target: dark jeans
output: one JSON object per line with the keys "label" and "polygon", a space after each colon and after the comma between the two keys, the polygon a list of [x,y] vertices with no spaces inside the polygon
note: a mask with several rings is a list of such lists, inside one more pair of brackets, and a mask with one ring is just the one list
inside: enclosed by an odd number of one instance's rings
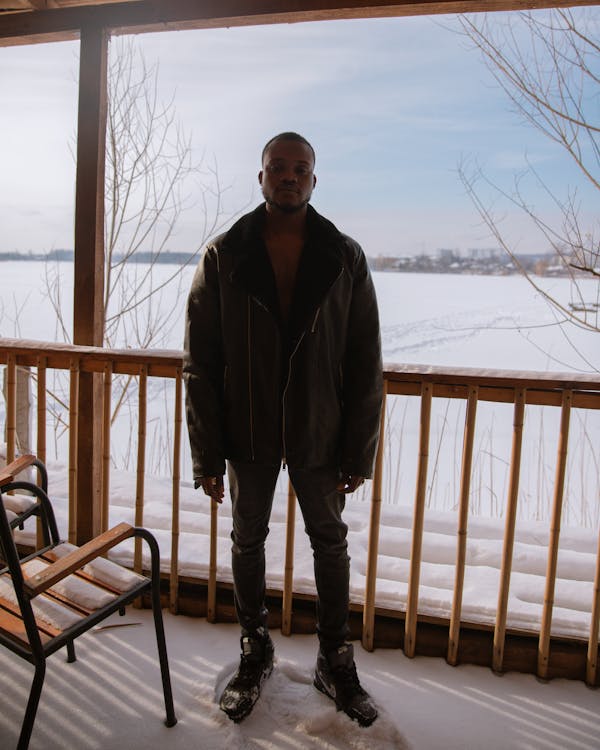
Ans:
{"label": "dark jeans", "polygon": [[[339,475],[336,469],[328,468],[305,470],[288,467],[290,478],[298,499],[313,552],[315,579],[318,598],[317,605],[317,630],[322,649],[328,651],[341,645],[348,638],[349,578],[349,557],[347,551],[347,526],[341,518],[345,503],[345,496],[335,490]],[[232,502],[233,530],[232,563],[236,612],[243,631],[251,631],[267,624],[267,610],[265,604],[265,544],[279,467],[229,462],[228,471]]]}

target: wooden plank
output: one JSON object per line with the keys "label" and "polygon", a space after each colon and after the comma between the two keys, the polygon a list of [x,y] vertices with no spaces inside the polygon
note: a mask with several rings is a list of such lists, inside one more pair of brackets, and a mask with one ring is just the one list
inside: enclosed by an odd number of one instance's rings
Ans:
{"label": "wooden plank", "polygon": [[[0,630],[3,636],[6,636],[26,647],[30,648],[29,638],[28,638],[24,623],[18,612],[18,608],[0,597]],[[46,643],[53,637],[60,634],[59,631],[44,623],[44,630],[36,622],[42,643]]]}
{"label": "wooden plank", "polygon": [[295,535],[296,497],[294,489],[290,480],[288,479],[287,515],[286,524],[286,532],[284,577],[282,597],[282,615],[281,630],[282,634],[287,636],[291,635],[292,619],[293,581]]}
{"label": "wooden plank", "polygon": [[431,383],[424,382],[422,386],[418,468],[414,507],[410,561],[410,569],[407,598],[404,649],[405,654],[410,658],[414,657],[416,644],[418,600],[423,537],[428,465],[432,396],[433,388]]}
{"label": "wooden plank", "polygon": [[103,384],[102,415],[102,498],[100,528],[101,534],[108,529],[109,521],[110,466],[111,448],[112,376],[112,367],[111,363],[107,363],[104,368]]}
{"label": "wooden plank", "polygon": [[507,610],[514,544],[521,460],[522,438],[525,408],[525,390],[520,388],[515,391],[515,400],[509,489],[507,505],[499,588],[493,648],[493,660],[492,667],[495,672],[501,672],[503,668],[504,647],[506,630]]}
{"label": "wooden plank", "polygon": [[563,403],[558,444],[554,492],[547,564],[544,600],[539,640],[537,674],[542,679],[548,679],[551,627],[557,569],[562,510],[567,461],[570,418],[572,397],[571,392],[567,390],[563,395]]}
{"label": "wooden plank", "polygon": [[[469,385],[478,385],[480,401],[513,402],[515,385],[526,387],[526,404],[532,404],[561,406],[562,390],[571,390],[573,394],[573,408],[600,408],[600,378],[596,375],[583,375],[572,373],[537,373],[522,371],[437,367],[412,365],[400,366],[387,363],[384,375],[390,395],[420,395],[421,381],[433,382],[433,397],[467,398]],[[112,363],[114,374],[137,374],[142,363],[148,366],[148,376],[176,377],[177,368],[182,367],[182,352],[175,350],[125,350],[18,339],[0,338],[0,363],[6,363],[10,353],[16,355],[18,365],[36,366],[41,354],[47,359],[47,368],[68,369],[73,355],[80,357],[82,372],[103,372],[107,363]]]}
{"label": "wooden plank", "polygon": [[592,607],[586,663],[586,683],[590,686],[595,686],[597,681],[598,661],[599,628],[600,624],[600,534],[599,534],[597,550],[595,575],[594,582]]}
{"label": "wooden plank", "polygon": [[377,568],[382,497],[383,463],[385,450],[384,446],[385,440],[385,414],[387,398],[387,382],[384,379],[382,408],[381,413],[378,444],[373,477],[366,571],[365,598],[364,602],[362,644],[366,650],[372,651],[374,647],[375,627],[375,607]]}
{"label": "wooden plank", "polygon": [[69,455],[68,478],[68,539],[70,543],[77,544],[76,524],[77,504],[78,440],[79,418],[78,414],[79,402],[79,385],[80,377],[78,360],[74,357],[71,362],[70,371],[69,423]]}
{"label": "wooden plank", "polygon": [[[143,526],[145,483],[146,426],[147,418],[147,366],[142,366],[139,373],[138,392],[138,425],[137,448],[136,481],[135,518],[135,525],[139,527]],[[138,573],[142,573],[142,556],[141,539],[136,537],[134,555],[134,570]]]}
{"label": "wooden plank", "polygon": [[16,355],[10,354],[8,358],[6,372],[6,462],[10,463],[15,460],[16,452],[16,433],[17,411],[17,390],[16,367]]}
{"label": "wooden plank", "polygon": [[37,373],[37,456],[42,463],[46,463],[46,413],[47,409],[46,394],[46,358],[43,356],[38,356],[36,361]]}
{"label": "wooden plank", "polygon": [[19,457],[13,460],[5,466],[0,469],[0,487],[12,482],[15,477],[24,470],[34,464],[35,456],[28,454]]}
{"label": "wooden plank", "polygon": [[94,539],[66,555],[50,565],[43,571],[25,579],[23,588],[29,597],[34,597],[45,591],[70,574],[74,572],[92,560],[107,553],[109,549],[133,535],[133,527],[129,524],[123,522]]}
{"label": "wooden plank", "polygon": [[[103,299],[104,277],[104,202],[105,144],[107,101],[107,34],[102,28],[85,26],[81,33],[75,205],[74,301],[73,340],[76,345],[102,346],[104,323]],[[82,373],[79,384],[77,506],[75,533],[75,543],[82,543],[100,532],[102,497],[101,493],[102,467],[101,405],[102,401],[101,382],[97,376]]]}
{"label": "wooden plank", "polygon": [[465,418],[460,490],[457,537],[457,547],[454,591],[449,630],[447,661],[454,666],[457,662],[463,590],[465,570],[467,545],[467,531],[470,495],[470,486],[478,393],[477,386],[470,387]]}
{"label": "wooden plank", "polygon": [[92,24],[99,28],[110,28],[126,33],[154,32],[164,30],[191,29],[361,18],[423,15],[575,6],[597,4],[592,0],[403,0],[298,0],[292,3],[278,0],[146,0],[139,1],[83,6],[0,15],[0,45],[55,41],[74,38],[80,29]]}
{"label": "wooden plank", "polygon": [[217,592],[217,557],[218,525],[218,502],[211,498],[210,533],[209,568],[209,572],[207,598],[207,621],[212,623],[216,622],[217,614],[217,602],[216,598]]}
{"label": "wooden plank", "polygon": [[171,548],[170,592],[169,603],[171,613],[176,614],[178,610],[178,574],[180,523],[180,475],[181,453],[182,411],[182,368],[178,368],[175,383],[174,423],[173,446],[172,491],[172,515]]}

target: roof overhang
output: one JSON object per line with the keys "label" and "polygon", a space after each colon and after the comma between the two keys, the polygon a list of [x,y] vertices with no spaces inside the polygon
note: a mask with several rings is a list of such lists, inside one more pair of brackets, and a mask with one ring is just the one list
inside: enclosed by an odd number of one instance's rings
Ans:
{"label": "roof overhang", "polygon": [[77,38],[83,27],[105,28],[112,33],[136,33],[167,30],[208,28],[339,19],[466,13],[473,12],[570,7],[599,4],[600,0],[480,0],[383,0],[377,2],[370,0],[131,0],[124,2],[117,0],[0,0],[0,46]]}

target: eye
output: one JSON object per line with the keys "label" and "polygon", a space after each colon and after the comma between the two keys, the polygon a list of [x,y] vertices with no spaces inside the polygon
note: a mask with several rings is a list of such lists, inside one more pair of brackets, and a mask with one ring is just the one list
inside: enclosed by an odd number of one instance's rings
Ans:
{"label": "eye", "polygon": [[305,166],[299,166],[295,168],[295,173],[300,176],[305,176],[309,174],[310,172],[309,168]]}
{"label": "eye", "polygon": [[282,172],[283,170],[283,165],[280,163],[271,163],[267,165],[266,170],[271,174],[277,174]]}

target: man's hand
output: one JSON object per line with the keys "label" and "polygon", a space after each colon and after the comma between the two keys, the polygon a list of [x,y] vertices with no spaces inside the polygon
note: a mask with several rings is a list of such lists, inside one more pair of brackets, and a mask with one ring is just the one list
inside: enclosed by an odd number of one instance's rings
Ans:
{"label": "man's hand", "polygon": [[223,476],[219,476],[215,477],[204,477],[200,479],[200,484],[205,494],[217,502],[222,503],[224,495],[224,485]]}
{"label": "man's hand", "polygon": [[345,494],[349,494],[355,491],[358,487],[364,483],[364,477],[357,475],[347,474],[343,474],[340,479],[336,488],[338,492]]}

